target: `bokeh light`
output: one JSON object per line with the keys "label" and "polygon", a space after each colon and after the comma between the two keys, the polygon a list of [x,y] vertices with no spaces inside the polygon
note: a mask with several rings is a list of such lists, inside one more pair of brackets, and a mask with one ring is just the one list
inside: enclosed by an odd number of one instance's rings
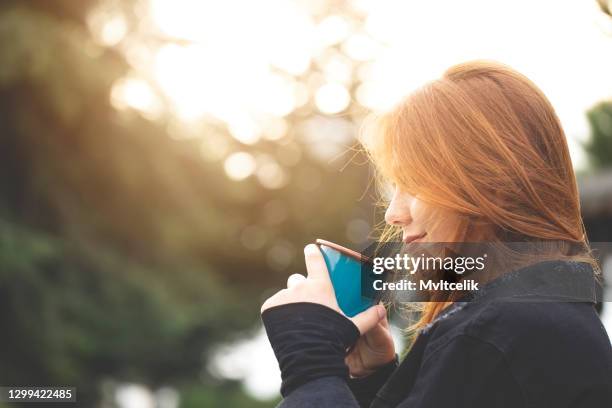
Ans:
{"label": "bokeh light", "polygon": [[350,96],[346,88],[342,85],[338,83],[327,83],[319,88],[316,92],[315,98],[315,102],[320,111],[328,114],[332,114],[340,112],[347,108],[350,102]]}
{"label": "bokeh light", "polygon": [[224,168],[227,176],[234,180],[240,181],[248,177],[253,174],[256,168],[256,162],[253,156],[246,152],[234,152],[225,159]]}
{"label": "bokeh light", "polygon": [[127,77],[119,80],[114,84],[111,93],[111,102],[114,107],[121,110],[132,108],[140,111],[152,118],[160,116],[162,108],[160,101],[148,82],[138,77]]}
{"label": "bokeh light", "polygon": [[[373,168],[357,143],[371,141],[376,132],[362,132],[368,113],[387,110],[416,88],[457,62],[475,58],[496,59],[511,65],[534,80],[551,100],[563,124],[576,169],[601,172],[578,180],[585,223],[591,241],[609,240],[610,172],[602,168],[612,165],[609,143],[612,132],[612,19],[596,7],[609,1],[516,0],[512,2],[477,0],[400,1],[394,0],[142,0],[32,1],[6,0],[0,8],[0,113],[2,174],[0,232],[0,299],[7,329],[0,338],[4,354],[0,363],[7,384],[61,384],[77,387],[79,405],[112,408],[271,407],[279,401],[255,399],[278,398],[278,368],[260,323],[259,309],[265,298],[285,286],[288,274],[305,272],[303,246],[319,237],[358,250],[365,248],[384,222]],[[603,270],[607,282],[612,278],[612,256],[605,256]],[[605,326],[612,327],[611,307],[605,306],[601,318]],[[383,199],[390,199],[390,185],[382,185]],[[611,299],[612,288],[607,287],[603,298]]]}

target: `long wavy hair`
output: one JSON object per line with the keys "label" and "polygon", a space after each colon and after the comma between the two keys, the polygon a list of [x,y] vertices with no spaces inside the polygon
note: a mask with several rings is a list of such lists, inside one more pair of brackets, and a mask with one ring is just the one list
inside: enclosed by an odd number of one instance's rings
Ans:
{"label": "long wavy hair", "polygon": [[[577,185],[564,132],[552,105],[541,91],[529,79],[506,65],[489,61],[472,61],[452,66],[438,79],[428,83],[408,96],[387,113],[370,115],[362,128],[365,146],[373,161],[384,184],[393,183],[433,207],[451,211],[466,220],[463,231],[457,231],[457,236],[464,240],[471,240],[469,229],[475,225],[487,226],[492,233],[488,239],[500,242],[544,242],[550,257],[566,258],[589,263],[598,271],[597,263],[591,255],[581,215]],[[412,328],[419,328],[431,322],[452,301],[450,297],[441,301],[423,303],[420,320]],[[380,239],[387,240],[397,237],[397,227],[387,226]],[[580,249],[570,253],[566,243]]]}

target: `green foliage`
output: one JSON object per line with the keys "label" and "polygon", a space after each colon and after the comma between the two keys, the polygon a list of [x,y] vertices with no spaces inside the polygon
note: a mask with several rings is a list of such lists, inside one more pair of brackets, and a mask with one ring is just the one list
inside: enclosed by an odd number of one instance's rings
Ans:
{"label": "green foliage", "polygon": [[[303,189],[295,182],[279,190],[266,190],[250,179],[238,182],[227,180],[220,163],[202,160],[198,140],[174,140],[168,136],[169,117],[152,122],[131,111],[117,112],[108,101],[112,84],[130,69],[120,53],[94,43],[84,21],[95,1],[11,1],[0,7],[0,249],[0,318],[5,329],[0,338],[0,384],[75,385],[82,405],[91,407],[99,399],[104,379],[179,387],[183,406],[267,406],[250,400],[236,384],[203,385],[207,352],[217,343],[238,337],[257,322],[263,289],[282,285],[288,273],[303,270],[300,247],[318,236],[341,241],[347,221],[362,211],[355,200],[363,194],[368,183],[367,167],[349,166],[343,172],[305,153],[293,170],[295,176],[316,172],[322,181],[316,190]],[[268,242],[283,241],[297,254],[285,269],[271,269],[266,257],[269,246],[249,250],[241,245],[241,231],[253,224],[262,229]],[[258,151],[277,156],[283,147],[273,142],[261,142]],[[268,221],[283,212],[282,221]],[[271,215],[269,202],[276,203]]]}
{"label": "green foliage", "polygon": [[604,102],[599,104],[590,110],[587,115],[591,130],[591,138],[584,146],[589,158],[591,165],[595,168],[612,167],[612,103]]}
{"label": "green foliage", "polygon": [[219,407],[237,407],[264,408],[273,407],[277,405],[279,401],[264,401],[264,402],[253,400],[245,396],[239,385],[233,382],[228,382],[224,384],[216,386],[194,387],[181,390],[182,400],[180,406],[182,408]]}
{"label": "green foliage", "polygon": [[187,273],[171,277],[182,281],[173,283],[168,279],[147,279],[151,271],[114,255],[68,243],[41,234],[22,230],[3,224],[1,228],[0,256],[3,261],[3,272],[0,276],[0,303],[3,322],[10,322],[10,330],[3,335],[0,357],[4,368],[0,376],[0,384],[72,384],[78,386],[80,400],[96,394],[97,383],[107,376],[154,385],[184,378],[196,378],[201,370],[200,357],[203,348],[221,339],[221,333],[241,326],[233,317],[240,317],[240,312],[227,303],[234,297],[218,285],[206,273]]}

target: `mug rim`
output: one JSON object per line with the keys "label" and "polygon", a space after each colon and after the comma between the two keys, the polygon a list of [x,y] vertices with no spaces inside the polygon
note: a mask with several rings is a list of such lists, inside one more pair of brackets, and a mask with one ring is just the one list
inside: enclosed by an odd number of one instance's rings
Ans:
{"label": "mug rim", "polygon": [[323,245],[331,248],[341,253],[362,263],[366,263],[371,262],[370,258],[358,252],[340,245],[333,242],[322,239],[317,238],[315,242],[317,246]]}

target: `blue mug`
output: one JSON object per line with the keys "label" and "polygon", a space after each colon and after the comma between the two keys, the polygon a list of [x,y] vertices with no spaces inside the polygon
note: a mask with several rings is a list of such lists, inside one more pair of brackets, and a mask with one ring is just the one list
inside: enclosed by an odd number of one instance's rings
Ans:
{"label": "blue mug", "polygon": [[334,289],[337,301],[340,308],[346,316],[352,317],[364,311],[379,302],[380,298],[380,294],[372,288],[371,282],[375,278],[380,280],[380,276],[376,277],[372,271],[372,266],[367,257],[359,253],[329,241],[317,239],[316,244],[320,249],[324,258]]}

